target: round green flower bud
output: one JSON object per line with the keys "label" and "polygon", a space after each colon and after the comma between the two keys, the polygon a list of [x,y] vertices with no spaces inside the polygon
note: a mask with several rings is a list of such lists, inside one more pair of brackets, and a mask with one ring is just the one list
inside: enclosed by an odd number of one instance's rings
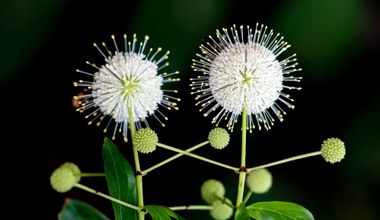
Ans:
{"label": "round green flower bud", "polygon": [[266,193],[271,188],[272,184],[272,175],[267,169],[263,168],[251,171],[247,176],[246,181],[248,187],[250,191],[254,193],[261,194]]}
{"label": "round green flower bud", "polygon": [[53,189],[61,193],[67,192],[73,188],[75,184],[79,182],[80,178],[80,173],[81,173],[79,169],[75,164],[67,162],[55,170],[50,177],[50,182]]}
{"label": "round green flower bud", "polygon": [[212,205],[212,209],[210,210],[210,214],[214,219],[219,220],[225,220],[230,219],[230,218],[233,214],[234,209],[230,207],[227,203],[231,204],[231,201],[227,198],[222,201],[220,200],[219,199],[214,201]]}
{"label": "round green flower bud", "polygon": [[216,149],[221,149],[225,148],[228,144],[230,139],[230,137],[229,133],[225,129],[217,127],[213,129],[209,132],[208,139],[212,147]]}
{"label": "round green flower bud", "polygon": [[340,162],[344,157],[346,152],[344,142],[337,138],[329,138],[325,140],[324,140],[321,146],[321,154],[324,159],[328,162],[333,163]]}
{"label": "round green flower bud", "polygon": [[62,165],[61,166],[61,167],[65,167],[71,170],[74,175],[76,183],[77,182],[79,182],[81,178],[81,172],[79,168],[76,164],[69,162],[67,162]]}
{"label": "round green flower bud", "polygon": [[134,138],[134,143],[136,146],[138,151],[142,153],[149,153],[153,152],[156,148],[156,144],[158,143],[158,137],[157,135],[152,129],[148,128],[142,128],[136,132]]}
{"label": "round green flower bud", "polygon": [[223,198],[225,193],[225,189],[223,183],[218,180],[212,179],[208,179],[210,180],[206,180],[202,185],[200,190],[201,192],[201,196],[205,201],[207,203],[211,205],[213,202],[219,198]]}

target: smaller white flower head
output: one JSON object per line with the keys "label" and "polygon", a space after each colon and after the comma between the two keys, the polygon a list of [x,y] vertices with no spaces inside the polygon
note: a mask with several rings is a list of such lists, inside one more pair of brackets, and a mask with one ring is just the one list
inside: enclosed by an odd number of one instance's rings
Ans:
{"label": "smaller white flower head", "polygon": [[242,25],[239,30],[234,26],[229,30],[216,31],[216,39],[210,36],[210,42],[201,45],[200,48],[202,53],[197,55],[200,60],[193,60],[193,69],[204,74],[192,80],[191,86],[194,91],[191,93],[196,95],[197,105],[201,105],[201,111],[206,111],[204,115],[206,116],[219,109],[213,119],[213,123],[218,124],[223,117],[228,120],[227,127],[232,130],[235,122],[244,109],[247,111],[249,129],[255,128],[255,123],[260,130],[262,124],[266,129],[270,129],[274,121],[273,113],[282,122],[285,112],[280,105],[281,103],[290,108],[295,107],[289,103],[293,101],[288,94],[282,92],[283,89],[301,89],[291,85],[287,86],[282,83],[299,82],[301,78],[288,75],[301,69],[294,68],[298,65],[294,54],[283,60],[279,60],[278,56],[290,47],[279,34],[275,35],[271,29],[269,32],[266,26],[257,24],[254,33],[248,25],[245,29]]}
{"label": "smaller white flower head", "polygon": [[[111,38],[114,44],[115,52],[111,52],[104,42],[102,43],[103,51],[95,42],[94,45],[105,59],[105,64],[98,67],[94,64],[86,63],[94,67],[98,70],[94,73],[77,70],[77,71],[93,78],[91,81],[80,80],[73,85],[85,88],[85,92],[75,97],[76,104],[79,104],[78,111],[83,112],[89,110],[86,118],[91,117],[90,124],[97,120],[97,126],[108,116],[109,119],[104,130],[106,132],[109,125],[112,120],[116,123],[113,134],[113,140],[117,130],[123,133],[124,138],[127,139],[128,124],[132,121],[137,128],[140,128],[142,120],[149,127],[145,119],[152,114],[164,127],[163,122],[155,114],[156,110],[166,121],[167,119],[158,109],[159,105],[169,109],[173,108],[177,109],[176,101],[180,100],[164,94],[164,90],[160,88],[165,82],[178,81],[178,79],[170,77],[174,74],[178,74],[178,72],[160,74],[157,72],[164,67],[170,65],[166,62],[163,66],[159,66],[164,60],[168,59],[169,51],[156,60],[157,54],[162,50],[159,47],[154,53],[152,48],[145,56],[144,51],[149,37],[145,36],[144,42],[141,42],[137,47],[137,39],[135,34],[131,43],[127,41],[127,36],[124,34],[124,52],[118,49],[115,38],[112,34]],[[165,90],[168,92],[178,92],[174,90]]]}

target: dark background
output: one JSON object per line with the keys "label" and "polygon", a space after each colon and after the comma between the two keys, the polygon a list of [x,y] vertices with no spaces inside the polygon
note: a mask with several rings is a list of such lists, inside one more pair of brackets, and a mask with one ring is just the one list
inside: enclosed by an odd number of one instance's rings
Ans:
{"label": "dark background", "polygon": [[[206,140],[208,131],[212,128],[211,117],[204,118],[194,105],[194,97],[190,96],[189,78],[197,75],[191,70],[191,64],[203,39],[215,34],[215,30],[235,24],[255,26],[256,22],[262,23],[282,34],[291,45],[288,54],[296,53],[303,78],[300,92],[292,92],[296,108],[288,111],[284,123],[277,122],[271,131],[254,131],[248,138],[248,165],[253,166],[300,154],[318,150],[323,140],[329,137],[339,137],[346,143],[347,156],[340,164],[327,164],[320,156],[269,168],[275,179],[270,193],[255,196],[251,201],[274,200],[291,201],[303,205],[313,213],[316,219],[343,220],[359,219],[370,220],[380,219],[379,209],[380,165],[380,116],[380,90],[378,86],[380,37],[379,9],[377,1],[363,0],[257,1],[246,1],[208,0],[123,1],[91,1],[5,0],[0,3],[0,91],[2,123],[1,142],[2,168],[3,214],[9,214],[15,218],[56,219],[66,197],[81,199],[93,205],[112,219],[113,215],[110,202],[77,189],[64,194],[57,193],[50,187],[49,178],[54,169],[66,161],[74,162],[85,172],[103,172],[101,151],[104,135],[101,128],[87,125],[87,120],[72,107],[72,96],[76,94],[72,82],[82,77],[74,69],[89,70],[86,60],[102,65],[102,57],[91,44],[104,41],[112,45],[110,34],[114,35],[121,40],[124,33],[131,35],[135,32],[141,41],[144,35],[150,35],[148,47],[170,50],[170,65],[165,71],[180,71],[181,82],[170,85],[180,91],[179,111],[164,111],[169,120],[163,130],[153,118],[149,120],[153,129],[158,131],[160,142],[184,149]],[[234,201],[236,193],[237,174],[185,156],[144,177],[145,204],[175,205],[202,204],[199,193],[199,187],[206,178],[218,178],[226,184],[227,197]],[[239,130],[237,125],[229,147],[223,151],[216,151],[208,148],[200,149],[197,153],[235,166],[239,165]],[[143,169],[168,157],[173,154],[160,149],[153,154],[143,155],[141,160]],[[80,182],[103,192],[108,192],[104,179],[86,178]],[[206,211],[178,212],[189,219],[210,218]],[[131,150],[120,138],[114,141],[125,154],[131,160]]]}

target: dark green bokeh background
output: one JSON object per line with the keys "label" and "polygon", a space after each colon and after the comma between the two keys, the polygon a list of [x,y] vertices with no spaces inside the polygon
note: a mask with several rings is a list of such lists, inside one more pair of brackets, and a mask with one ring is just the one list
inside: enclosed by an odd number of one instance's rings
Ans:
{"label": "dark green bokeh background", "polygon": [[[106,41],[111,45],[111,33],[120,39],[124,33],[150,36],[148,47],[170,50],[170,65],[165,71],[180,71],[181,82],[171,85],[179,90],[182,100],[179,105],[180,111],[164,112],[170,118],[163,130],[151,119],[152,127],[159,132],[160,141],[184,149],[205,140],[211,127],[211,118],[204,118],[194,106],[194,100],[189,94],[189,77],[195,76],[190,66],[200,43],[209,35],[214,35],[217,28],[229,27],[233,24],[255,26],[256,22],[264,23],[283,35],[292,46],[287,54],[296,53],[302,70],[302,91],[292,93],[297,108],[289,111],[283,123],[277,122],[271,131],[255,131],[248,139],[248,165],[253,166],[295,155],[318,150],[321,142],[326,138],[337,136],[346,143],[347,156],[341,163],[330,165],[318,157],[285,164],[270,169],[274,176],[274,185],[269,193],[254,197],[251,201],[270,200],[280,200],[296,202],[308,208],[318,220],[379,220],[380,184],[380,91],[377,79],[379,75],[378,67],[380,36],[379,4],[373,0],[251,1],[214,0],[119,1],[95,2],[91,1],[5,0],[0,3],[0,96],[2,103],[3,130],[2,135],[2,188],[7,196],[1,200],[6,213],[16,218],[56,219],[65,197],[70,196],[87,201],[112,218],[112,208],[110,202],[76,189],[64,194],[57,193],[50,188],[49,177],[51,172],[65,161],[75,162],[84,172],[102,172],[101,146],[104,136],[99,127],[87,126],[86,121],[71,105],[71,98],[75,93],[71,82],[81,77],[75,72],[76,68],[90,70],[85,63],[86,59],[100,64],[103,60],[91,43]],[[144,178],[146,202],[171,206],[202,203],[199,193],[199,186],[209,177],[221,179],[226,185],[228,198],[235,200],[237,175],[218,167],[184,157],[156,170]],[[231,146],[224,151],[201,149],[199,153],[236,166],[239,162],[239,129],[234,130]],[[143,169],[173,154],[160,150],[153,154],[142,157]],[[101,179],[83,179],[84,184],[106,192],[105,182]],[[179,212],[189,219],[208,219],[206,211]],[[118,144],[130,159],[130,151],[117,139]]]}

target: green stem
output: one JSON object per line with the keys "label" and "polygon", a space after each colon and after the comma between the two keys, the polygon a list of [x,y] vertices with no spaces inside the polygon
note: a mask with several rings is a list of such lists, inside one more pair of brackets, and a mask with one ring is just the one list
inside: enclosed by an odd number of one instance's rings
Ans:
{"label": "green stem", "polygon": [[[178,158],[179,157],[183,156],[185,154],[179,153],[178,154],[171,157],[151,167],[143,171],[142,170],[142,175],[146,175],[149,172],[159,167],[168,163],[173,160]],[[209,141],[205,141],[186,150],[184,151],[189,152],[190,152],[195,150],[209,143]]]}
{"label": "green stem", "polygon": [[244,108],[242,112],[242,132],[241,151],[241,162],[239,172],[239,180],[238,187],[236,204],[236,208],[238,208],[242,202],[243,201],[243,197],[245,185],[245,180],[247,172],[246,165],[246,142],[247,122],[247,112],[245,108]]}
{"label": "green stem", "polygon": [[211,210],[212,208],[212,206],[208,205],[189,205],[185,206],[177,206],[169,207],[170,209],[174,211],[179,210]]}
{"label": "green stem", "polygon": [[81,189],[94,194],[112,201],[117,203],[135,210],[139,211],[142,210],[138,207],[128,203],[122,201],[112,197],[100,192],[88,187],[78,183],[77,182],[74,186]]}
{"label": "green stem", "polygon": [[[138,200],[138,205],[141,211],[144,207],[143,190],[143,183],[140,165],[138,152],[137,148],[134,143],[135,129],[132,110],[131,103],[128,103],[129,124],[129,129],[131,133],[132,144],[133,148],[133,153],[135,165],[136,177],[136,184]],[[145,216],[145,213],[140,211],[139,214],[139,220],[144,220]]]}
{"label": "green stem", "polygon": [[158,143],[157,142],[157,146],[169,150],[186,155],[203,161],[216,165],[232,170],[236,172],[237,170],[238,172],[238,168],[227,165],[210,159],[194,154],[186,151],[169,146],[164,144]]}
{"label": "green stem", "polygon": [[242,202],[246,204],[248,200],[252,194],[252,193],[250,190],[246,195],[243,200],[244,201]]}
{"label": "green stem", "polygon": [[83,177],[104,177],[105,175],[105,173],[81,173],[80,176]]}
{"label": "green stem", "polygon": [[248,173],[254,170],[261,169],[261,168],[265,168],[281,164],[296,160],[301,159],[302,159],[314,156],[320,155],[322,153],[319,151],[315,151],[317,152],[313,152],[300,155],[295,156],[285,159],[274,162],[273,162],[266,164],[250,168],[247,169],[247,171]]}

